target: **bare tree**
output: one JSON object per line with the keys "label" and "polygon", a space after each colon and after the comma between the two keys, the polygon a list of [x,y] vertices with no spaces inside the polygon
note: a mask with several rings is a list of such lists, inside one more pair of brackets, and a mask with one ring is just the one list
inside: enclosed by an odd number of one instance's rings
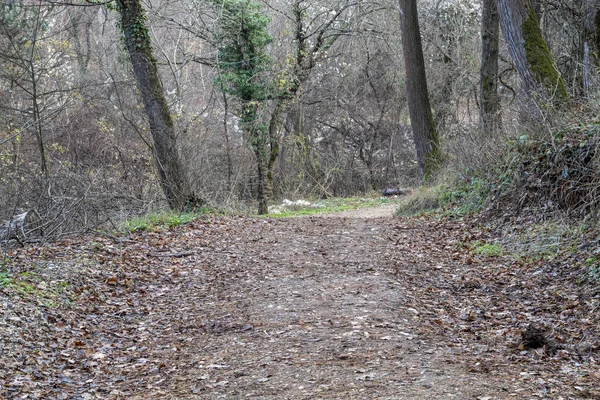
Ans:
{"label": "bare tree", "polygon": [[599,37],[600,33],[597,28],[598,20],[598,13],[600,6],[599,2],[596,0],[585,0],[584,21],[583,44],[583,87],[584,95],[589,95],[593,79],[596,75],[595,68],[599,56],[600,48],[600,44]]}
{"label": "bare tree", "polygon": [[150,39],[146,25],[146,19],[144,10],[139,0],[117,0],[117,6],[121,19],[121,25],[126,46],[133,66],[133,70],[141,93],[153,138],[153,146],[154,156],[162,188],[168,203],[172,209],[179,210],[192,206],[199,202],[193,193],[186,176],[184,167],[181,163],[177,146],[175,129],[164,94],[162,85],[158,75],[156,61],[153,55]]}
{"label": "bare tree", "polygon": [[400,25],[402,36],[402,43],[405,67],[408,105],[420,174],[424,182],[430,178],[435,171],[439,167],[441,156],[438,137],[431,110],[428,93],[418,16],[416,0],[399,0]]}
{"label": "bare tree", "polygon": [[295,0],[292,5],[292,13],[288,17],[294,25],[294,34],[293,39],[294,65],[288,73],[288,80],[285,91],[276,102],[270,119],[269,128],[270,153],[267,168],[267,196],[271,198],[273,190],[274,168],[280,152],[281,131],[286,111],[290,101],[297,97],[303,87],[309,79],[319,61],[326,57],[329,50],[340,37],[348,31],[348,24],[344,18],[351,9],[357,6],[361,2],[347,0],[341,1],[327,12],[320,11],[317,17],[309,15],[309,9],[314,8],[313,4],[304,0]]}
{"label": "bare tree", "polygon": [[499,45],[499,18],[497,4],[497,0],[483,0],[481,27],[481,36],[482,42],[481,57],[480,80],[480,113],[483,132],[488,135],[494,135],[500,128],[501,121],[499,113],[500,109],[499,99],[497,91],[498,87],[498,67]]}
{"label": "bare tree", "polygon": [[10,114],[18,113],[26,117],[23,123],[27,131],[33,131],[36,140],[40,158],[40,169],[43,176],[47,179],[49,175],[49,170],[45,140],[44,127],[44,119],[47,115],[47,105],[53,103],[50,98],[54,91],[44,85],[48,75],[56,72],[63,62],[62,51],[58,50],[50,58],[46,54],[54,51],[44,41],[44,36],[48,30],[48,24],[46,19],[56,17],[52,6],[27,6],[21,2],[17,2],[2,5],[0,9],[0,34],[3,40],[2,50],[0,56],[2,63],[2,76],[9,84],[10,103],[4,106]]}

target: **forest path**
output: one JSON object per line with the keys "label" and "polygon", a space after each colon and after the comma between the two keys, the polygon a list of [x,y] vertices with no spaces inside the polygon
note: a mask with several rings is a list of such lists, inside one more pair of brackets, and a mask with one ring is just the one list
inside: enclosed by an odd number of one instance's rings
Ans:
{"label": "forest path", "polygon": [[[273,220],[243,220],[219,252],[208,252],[199,264],[207,267],[194,272],[189,281],[206,282],[209,286],[173,289],[182,299],[176,303],[176,309],[168,311],[177,332],[186,332],[181,336],[166,332],[159,342],[178,342],[181,349],[176,361],[169,357],[161,362],[178,367],[167,375],[172,377],[169,390],[161,390],[161,395],[177,398],[193,398],[356,399],[474,398],[511,393],[510,385],[500,385],[491,373],[484,382],[478,374],[468,374],[466,360],[438,335],[439,327],[424,324],[423,299],[416,299],[411,285],[397,277],[397,248],[393,234],[398,225],[390,218],[375,218],[379,215],[389,215],[391,209],[378,207],[342,213],[343,217],[333,215]],[[164,306],[167,310],[173,299],[163,295]]]}
{"label": "forest path", "polygon": [[[424,218],[403,219],[378,216],[381,210],[341,216],[317,216],[283,219],[218,217],[202,220],[169,231],[144,233],[120,244],[100,238],[64,244],[61,251],[35,253],[45,260],[53,256],[52,265],[62,265],[61,272],[87,276],[75,307],[66,311],[52,308],[32,309],[32,305],[4,302],[5,325],[0,327],[6,350],[0,360],[6,367],[0,374],[0,397],[16,398],[26,394],[31,398],[110,399],[483,399],[576,398],[582,393],[595,396],[594,359],[583,361],[568,354],[550,359],[540,352],[517,349],[520,329],[528,320],[527,305],[533,296],[515,287],[506,299],[499,294],[514,275],[489,259],[475,259],[460,244],[474,235],[473,227],[456,222],[441,222]],[[66,262],[75,254],[80,256],[78,263]]]}

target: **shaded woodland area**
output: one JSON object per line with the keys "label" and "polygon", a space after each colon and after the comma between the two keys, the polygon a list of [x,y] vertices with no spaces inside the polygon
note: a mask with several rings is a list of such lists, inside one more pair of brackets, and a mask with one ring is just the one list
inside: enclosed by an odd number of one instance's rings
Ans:
{"label": "shaded woodland area", "polygon": [[600,136],[599,109],[600,0],[388,0],[4,0],[0,6],[0,374],[0,399],[211,399],[220,398],[329,399],[545,398],[558,400],[600,398],[600,225]]}
{"label": "shaded woodland area", "polygon": [[571,123],[593,125],[598,90],[596,64],[598,50],[597,1],[587,0],[566,3],[540,0],[473,1],[469,0],[376,2],[364,0],[320,1],[140,1],[135,0],[63,2],[3,1],[0,18],[1,107],[0,214],[4,220],[29,209],[37,210],[49,236],[117,224],[125,218],[168,207],[182,211],[209,204],[234,209],[259,206],[259,213],[267,213],[269,203],[282,198],[349,196],[396,187],[417,186],[424,182],[450,181],[492,164],[506,152],[506,144],[514,138],[544,140]]}

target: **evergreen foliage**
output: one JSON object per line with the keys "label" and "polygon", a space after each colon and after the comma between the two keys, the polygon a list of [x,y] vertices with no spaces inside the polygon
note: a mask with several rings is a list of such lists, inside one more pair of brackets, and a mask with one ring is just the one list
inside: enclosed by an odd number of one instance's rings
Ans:
{"label": "evergreen foliage", "polygon": [[266,28],[271,19],[260,12],[260,5],[250,0],[225,0],[222,4],[221,33],[221,44],[219,48],[219,65],[221,72],[218,82],[224,91],[246,103],[260,102],[267,99],[272,88],[272,83],[269,75],[272,65],[272,60],[267,51],[267,46],[273,41]]}
{"label": "evergreen foliage", "polygon": [[274,82],[271,76],[272,60],[267,51],[267,47],[273,39],[266,29],[271,19],[261,13],[259,4],[249,0],[226,0],[221,3],[221,34],[219,52],[219,60],[220,76],[217,83],[224,92],[239,100],[237,113],[244,131],[254,152],[258,168],[258,188],[259,214],[267,214],[266,182],[269,135],[268,124],[261,120],[261,112],[264,108],[264,102],[273,97],[275,90]]}
{"label": "evergreen foliage", "polygon": [[272,60],[266,49],[272,39],[267,30],[270,19],[260,12],[260,5],[250,0],[226,0],[219,3],[222,7],[221,28],[221,45],[219,49],[219,67],[221,71],[217,83],[222,90],[240,101],[238,113],[242,123],[242,129],[250,135],[250,142],[255,151],[266,143],[267,127],[266,123],[259,121],[259,114],[272,89],[272,83],[269,75],[272,65]]}

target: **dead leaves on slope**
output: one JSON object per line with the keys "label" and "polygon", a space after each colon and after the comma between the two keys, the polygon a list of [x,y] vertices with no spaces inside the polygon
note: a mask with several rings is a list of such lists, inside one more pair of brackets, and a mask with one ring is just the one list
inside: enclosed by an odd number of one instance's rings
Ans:
{"label": "dead leaves on slope", "polygon": [[473,373],[486,373],[491,363],[517,366],[522,370],[519,375],[506,378],[538,382],[540,388],[538,395],[544,398],[596,398],[600,396],[600,387],[597,378],[600,373],[600,299],[593,287],[578,285],[577,281],[561,279],[563,275],[555,270],[561,266],[548,266],[541,262],[528,264],[505,257],[487,257],[473,254],[466,244],[489,239],[490,233],[469,221],[438,221],[422,218],[418,219],[401,219],[390,238],[397,245],[398,251],[394,258],[394,272],[398,280],[408,282],[412,287],[411,300],[414,308],[423,315],[429,332],[455,345],[461,354],[475,355],[481,360],[467,365],[466,370]]}

